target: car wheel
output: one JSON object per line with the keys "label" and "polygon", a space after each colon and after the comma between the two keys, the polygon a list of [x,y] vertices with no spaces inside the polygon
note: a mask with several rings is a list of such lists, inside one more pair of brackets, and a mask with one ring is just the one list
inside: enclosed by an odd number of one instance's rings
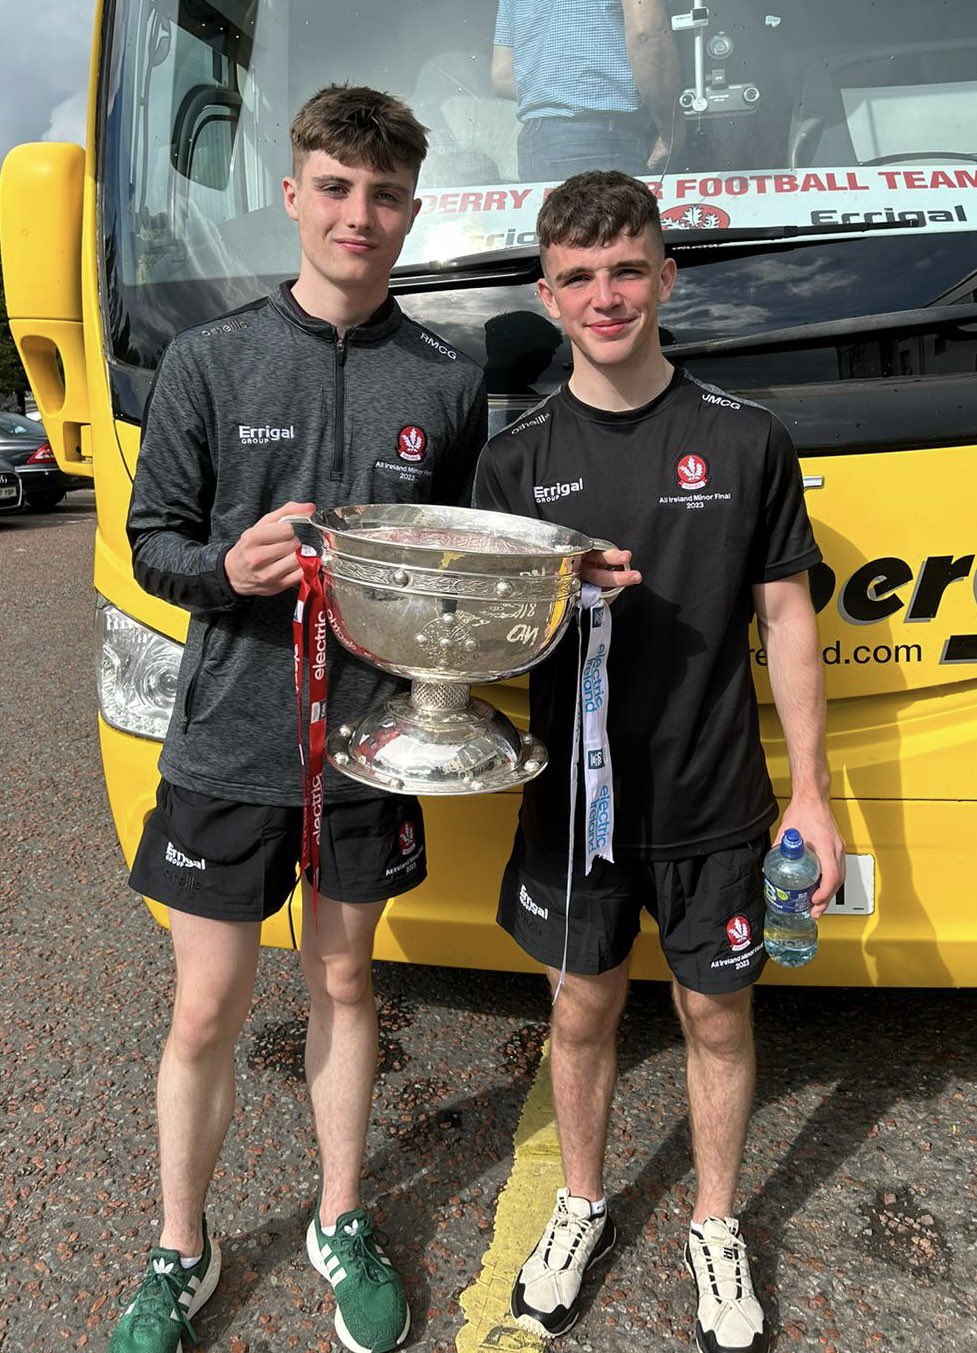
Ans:
{"label": "car wheel", "polygon": [[29,512],[46,512],[51,510],[65,499],[65,492],[48,494],[36,495],[26,500],[25,506]]}

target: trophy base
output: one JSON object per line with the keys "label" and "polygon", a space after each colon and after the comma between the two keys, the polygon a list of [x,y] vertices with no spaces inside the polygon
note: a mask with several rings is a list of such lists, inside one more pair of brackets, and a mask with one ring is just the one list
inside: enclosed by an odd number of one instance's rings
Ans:
{"label": "trophy base", "polygon": [[417,702],[417,683],[413,694],[397,694],[377,710],[371,711],[354,727],[344,725],[327,735],[327,760],[336,770],[358,781],[386,791],[424,795],[462,795],[492,792],[522,785],[544,770],[548,757],[544,745],[529,733],[520,733],[505,716],[484,700],[469,699],[466,685],[425,686],[423,690],[447,692],[448,708],[436,708]]}

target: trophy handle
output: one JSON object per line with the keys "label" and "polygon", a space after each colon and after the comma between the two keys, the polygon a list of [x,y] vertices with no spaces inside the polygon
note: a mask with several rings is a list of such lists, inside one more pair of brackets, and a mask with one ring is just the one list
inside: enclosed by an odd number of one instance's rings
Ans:
{"label": "trophy handle", "polygon": [[[292,513],[283,515],[279,520],[293,525],[299,524],[310,526],[316,526],[315,520],[316,512],[309,514],[300,514]],[[314,548],[314,546],[306,546],[303,541],[302,547],[303,551]],[[321,551],[317,551],[320,555],[321,560]]]}
{"label": "trophy handle", "polygon": [[[591,549],[601,551],[618,548],[613,542],[598,538],[591,539]],[[601,596],[605,601],[609,601],[615,598],[624,590],[622,586],[601,588]]]}

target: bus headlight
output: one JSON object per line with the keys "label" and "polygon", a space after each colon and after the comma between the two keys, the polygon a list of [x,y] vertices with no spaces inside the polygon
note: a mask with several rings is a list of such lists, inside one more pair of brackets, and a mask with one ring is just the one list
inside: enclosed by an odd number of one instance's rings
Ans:
{"label": "bus headlight", "polygon": [[97,681],[99,705],[103,719],[113,728],[147,738],[163,741],[173,711],[178,672],[183,650],[181,645],[139,623],[101,597],[97,595],[95,625],[98,644],[98,666]]}

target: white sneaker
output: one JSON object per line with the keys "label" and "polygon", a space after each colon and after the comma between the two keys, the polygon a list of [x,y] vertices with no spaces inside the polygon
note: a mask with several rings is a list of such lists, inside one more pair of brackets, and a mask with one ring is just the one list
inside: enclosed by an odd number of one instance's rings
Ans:
{"label": "white sneaker", "polygon": [[769,1347],[769,1329],[761,1306],[754,1293],[746,1247],[739,1233],[739,1222],[733,1218],[708,1217],[702,1225],[703,1238],[690,1231],[685,1254],[686,1264],[697,1286],[696,1344],[701,1353],[766,1353]]}
{"label": "white sneaker", "polygon": [[556,1206],[539,1242],[520,1270],[511,1297],[511,1311],[519,1325],[544,1338],[552,1338],[566,1332],[575,1324],[580,1312],[580,1294],[585,1272],[612,1248],[616,1240],[616,1229],[608,1213],[591,1218],[589,1200],[571,1196],[567,1188],[558,1190]]}

